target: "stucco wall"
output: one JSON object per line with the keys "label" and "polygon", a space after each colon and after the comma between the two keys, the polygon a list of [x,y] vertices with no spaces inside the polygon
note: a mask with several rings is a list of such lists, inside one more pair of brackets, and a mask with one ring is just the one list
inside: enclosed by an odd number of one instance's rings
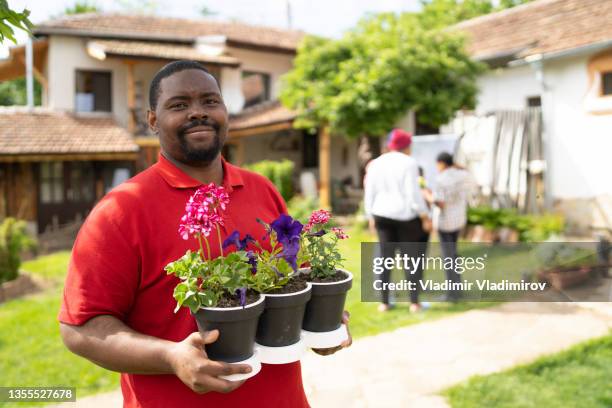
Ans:
{"label": "stucco wall", "polygon": [[490,71],[478,79],[478,86],[480,91],[477,102],[477,112],[484,113],[494,110],[511,109],[524,109],[527,105],[527,98],[540,95],[541,91],[540,85],[536,78],[534,70],[529,66],[522,66],[509,69],[498,69]]}
{"label": "stucco wall", "polygon": [[101,61],[90,57],[86,51],[86,39],[61,36],[50,36],[48,58],[49,85],[48,100],[49,106],[54,109],[69,110],[75,110],[76,76],[76,69],[112,71],[111,79],[112,83],[111,95],[112,101],[112,114],[121,125],[126,126],[128,121],[127,94],[127,66],[118,59],[108,59]]}
{"label": "stucco wall", "polygon": [[227,52],[241,61],[241,69],[244,71],[251,71],[256,72],[269,73],[271,77],[271,96],[273,99],[277,97],[280,91],[280,77],[291,69],[293,65],[293,55],[272,53],[266,52],[247,50],[235,48],[229,48]]}

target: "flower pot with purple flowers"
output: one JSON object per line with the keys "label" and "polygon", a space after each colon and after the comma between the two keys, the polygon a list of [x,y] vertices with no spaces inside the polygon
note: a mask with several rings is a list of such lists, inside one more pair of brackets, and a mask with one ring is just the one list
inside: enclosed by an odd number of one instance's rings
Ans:
{"label": "flower pot with purple flowers", "polygon": [[255,336],[259,317],[264,309],[264,298],[250,286],[253,255],[243,250],[224,254],[224,248],[220,247],[220,256],[212,258],[208,237],[215,228],[220,244],[221,240],[220,226],[224,224],[220,213],[226,208],[229,198],[222,187],[218,187],[211,183],[198,189],[186,204],[185,214],[181,219],[179,233],[185,239],[196,238],[200,248],[196,251],[188,250],[185,255],[165,267],[166,272],[180,279],[174,290],[174,297],[177,303],[175,313],[181,307],[188,307],[200,331],[219,330],[219,338],[214,342],[206,346],[207,357],[212,360],[251,365],[252,369],[250,373],[221,377],[233,381],[242,380],[256,375],[261,370],[261,364],[255,352]]}
{"label": "flower pot with purple flowers", "polygon": [[[306,304],[310,298],[311,292],[311,286],[297,272],[297,258],[300,246],[300,235],[303,225],[288,215],[283,214],[269,225],[258,219],[267,231],[261,242],[251,241],[257,249],[251,284],[254,289],[264,294],[265,300],[265,307],[257,328],[256,341],[259,358],[263,363],[272,364],[285,364],[300,360],[306,346],[302,340],[301,330]],[[240,245],[241,241],[236,241],[235,245]]]}
{"label": "flower pot with purple flowers", "polygon": [[342,259],[337,246],[339,240],[349,238],[341,228],[331,226],[331,214],[324,210],[313,211],[301,235],[301,245],[300,260],[310,266],[301,270],[302,276],[313,285],[311,298],[306,307],[302,328],[307,346],[314,348],[326,348],[338,346],[348,338],[348,333],[342,321],[347,292],[352,288],[353,275],[342,268]]}

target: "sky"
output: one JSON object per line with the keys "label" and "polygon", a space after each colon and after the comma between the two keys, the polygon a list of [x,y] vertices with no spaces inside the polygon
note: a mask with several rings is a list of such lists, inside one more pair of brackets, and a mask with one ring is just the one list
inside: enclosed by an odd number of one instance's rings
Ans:
{"label": "sky", "polygon": [[[356,24],[360,18],[370,13],[387,12],[418,11],[420,7],[419,0],[256,0],[113,0],[88,0],[105,11],[118,11],[125,10],[125,5],[144,4],[153,4],[157,15],[192,18],[201,18],[200,10],[204,6],[216,13],[212,18],[222,20],[237,20],[252,24],[288,28],[287,2],[290,3],[292,28],[315,34],[331,37],[340,37],[343,32]],[[7,0],[12,9],[20,11],[27,7],[31,12],[31,20],[35,23],[60,15],[64,9],[74,4],[76,0]],[[7,42],[0,47],[0,58],[7,56]],[[20,42],[25,40],[25,35],[19,33]]]}

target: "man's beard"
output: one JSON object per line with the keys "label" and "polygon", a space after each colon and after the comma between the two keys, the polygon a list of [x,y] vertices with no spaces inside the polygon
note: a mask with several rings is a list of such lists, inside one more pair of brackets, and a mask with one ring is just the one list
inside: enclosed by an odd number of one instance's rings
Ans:
{"label": "man's beard", "polygon": [[[188,161],[208,163],[212,162],[218,155],[221,152],[222,146],[219,133],[220,133],[220,126],[214,122],[203,120],[195,120],[181,127],[177,132],[180,148],[185,157]],[[189,144],[186,137],[186,132],[197,126],[207,126],[211,127],[216,131],[211,145],[207,148],[202,148],[198,149],[191,146]]]}

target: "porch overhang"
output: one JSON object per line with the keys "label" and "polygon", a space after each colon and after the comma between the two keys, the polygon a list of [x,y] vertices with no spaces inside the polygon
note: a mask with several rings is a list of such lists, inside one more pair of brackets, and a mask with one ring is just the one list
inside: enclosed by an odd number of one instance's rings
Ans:
{"label": "porch overhang", "polygon": [[[9,48],[9,57],[0,61],[0,81],[6,81],[25,77],[26,70],[25,63],[25,45],[21,45]],[[44,66],[48,49],[48,40],[37,40],[33,42],[33,57],[34,55],[33,73],[38,81],[45,85],[46,81],[42,73],[44,70]]]}

